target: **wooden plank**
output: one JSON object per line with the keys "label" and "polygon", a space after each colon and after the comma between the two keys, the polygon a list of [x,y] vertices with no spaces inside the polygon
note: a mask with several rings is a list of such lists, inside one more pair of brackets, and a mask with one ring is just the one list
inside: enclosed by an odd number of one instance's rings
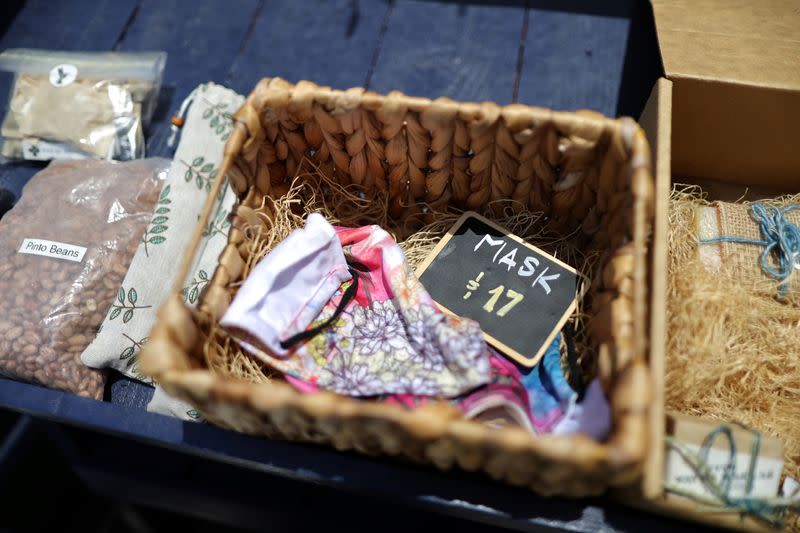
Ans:
{"label": "wooden plank", "polygon": [[493,100],[501,104],[511,103],[526,2],[505,2],[501,5],[482,5],[446,3],[416,0],[398,0],[394,5],[369,89],[384,93],[397,89],[409,95],[431,97],[445,96],[462,101]]}
{"label": "wooden plank", "polygon": [[223,0],[213,0],[201,2],[190,2],[178,0],[142,0],[135,18],[118,44],[119,51],[165,50],[168,54],[160,104],[148,133],[147,156],[171,156],[172,150],[166,147],[166,140],[169,135],[169,116],[176,111],[183,99],[199,84],[210,80],[222,84],[245,39],[249,22],[257,12],[260,0],[239,0],[233,5]]}
{"label": "wooden plank", "polygon": [[[705,528],[664,518],[653,522],[653,516],[600,499],[580,500],[542,497],[528,491],[494,482],[484,475],[457,470],[443,472],[385,457],[375,458],[337,451],[330,447],[307,445],[237,434],[208,424],[196,424],[144,412],[139,409],[99,402],[71,394],[0,379],[0,407],[29,414],[47,420],[57,420],[74,449],[80,452],[70,459],[74,466],[85,467],[95,464],[100,472],[109,457],[153,457],[150,472],[164,470],[169,473],[161,478],[165,487],[170,485],[170,460],[160,469],[162,461],[151,447],[168,448],[203,459],[198,465],[217,462],[221,473],[224,465],[346,490],[355,495],[354,502],[363,494],[383,498],[411,511],[419,506],[452,516],[492,525],[524,531],[622,532],[647,530],[653,533],[672,531],[709,531]],[[203,485],[228,487],[233,500],[243,491],[251,495],[254,483],[230,484],[230,476],[205,473],[198,476],[198,490],[207,493]],[[138,473],[133,467],[126,476],[135,481]],[[70,446],[68,442],[59,442],[59,446]]]}
{"label": "wooden plank", "polygon": [[293,82],[307,80],[341,89],[365,85],[389,3],[376,1],[330,0],[297,1],[293,0],[269,0],[256,21],[249,39],[242,53],[233,64],[227,79],[227,86],[247,95],[262,77],[281,77]]}
{"label": "wooden plank", "polygon": [[563,110],[592,109],[613,117],[616,111],[631,15],[633,11],[633,0],[627,0],[613,4],[607,3],[607,12],[592,5],[593,12],[578,11],[584,7],[576,2],[563,2],[535,1],[528,13],[528,29],[525,42],[519,89],[519,102]]}
{"label": "wooden plank", "polygon": [[136,16],[117,48],[122,51],[163,50],[169,54],[165,74],[165,85],[174,88],[178,102],[199,84],[208,81],[223,82],[244,41],[249,22],[258,8],[259,0],[239,0],[234,4],[221,0],[198,2],[188,2],[180,0],[143,0]]}
{"label": "wooden plank", "polygon": [[104,399],[114,404],[135,408],[145,411],[154,393],[154,388],[122,375],[115,371],[111,371],[105,389]]}
{"label": "wooden plank", "polygon": [[23,5],[6,32],[0,40],[0,49],[25,47],[61,50],[111,50],[137,4],[137,0],[77,0],[69,2],[54,2],[46,0],[30,0]]}
{"label": "wooden plank", "polygon": [[21,195],[22,190],[24,186],[35,173],[42,168],[42,163],[29,163],[25,162],[8,165],[4,165],[0,170],[0,189],[4,189],[10,192],[14,197],[14,204],[18,200]]}
{"label": "wooden plank", "polygon": [[[473,519],[521,529],[558,528],[577,530],[668,530],[675,522],[648,524],[648,517],[593,501],[584,503],[542,498],[459,473],[445,475],[428,469],[422,470],[384,460],[373,460],[320,448],[251,438],[203,425],[192,425],[142,412],[140,401],[116,406],[22,384],[0,381],[0,405],[88,428],[75,431],[119,432],[126,437],[124,453],[111,454],[120,457],[146,453],[139,441],[180,449],[186,453],[311,482],[323,482],[339,488],[387,494],[388,498],[425,505]],[[495,7],[398,1],[399,18],[388,17],[387,41],[371,78],[373,88],[383,91],[398,88],[413,94],[446,94],[459,99],[493,98],[504,104],[511,99],[516,57],[511,36],[502,54],[494,42],[502,32],[517,33],[517,49],[523,18],[494,25],[470,14],[510,9],[519,16],[520,6]],[[294,79],[306,78],[340,87],[363,84],[371,79],[354,65],[371,64],[375,47],[358,44],[354,53],[370,59],[356,62],[340,48],[314,36],[329,31],[335,37],[340,24],[316,20],[327,12],[322,6],[309,19],[294,25],[295,33],[270,50],[270,32],[253,34],[267,44],[244,46],[253,59],[238,61],[225,79],[246,93],[256,78],[270,74],[258,61],[299,72]],[[94,39],[81,40],[94,32],[85,28],[87,13],[107,12],[100,22],[120,30],[114,38],[105,39],[107,50],[117,42],[124,45],[131,36],[122,32],[129,18],[111,16],[107,11],[113,0],[59,6],[31,0],[23,10],[27,13],[31,6],[43,6],[53,14],[51,22],[42,23],[42,16],[21,33],[14,23],[3,39],[15,33],[31,39],[62,38],[61,30],[73,34],[67,40],[77,48],[96,48]],[[184,59],[184,47],[195,46],[195,35],[183,29],[183,18],[173,17],[174,31],[163,28],[162,39],[171,38],[170,68]],[[379,32],[386,19],[387,3],[353,0],[361,14],[353,19],[356,34],[367,22]],[[407,56],[424,56],[428,43],[457,43],[435,57],[448,57],[452,64],[426,65],[434,74],[419,73]],[[116,396],[128,398],[134,387],[147,388],[124,380],[111,381],[111,401],[117,403]],[[555,83],[580,84],[586,74],[577,68],[573,77],[562,77],[556,68],[550,91],[564,90]],[[269,30],[280,26],[288,17],[277,9],[267,25],[261,16],[255,20]],[[167,48],[150,39],[145,26],[138,37],[140,49]],[[176,92],[161,120],[165,122],[184,95]],[[223,20],[232,13],[219,14],[228,5],[219,1],[208,13]],[[194,74],[206,78],[209,70],[203,61],[193,66]],[[460,26],[467,17],[469,37],[462,43]],[[598,41],[603,46],[620,41],[616,33]],[[70,9],[80,21],[58,25],[54,21],[67,21]],[[168,70],[167,90],[176,90],[177,83]],[[444,18],[425,20],[426,14],[447,13]],[[143,3],[142,9],[161,9],[156,3]],[[383,12],[382,20],[372,15],[365,23],[366,13]],[[217,50],[206,48],[213,61],[218,61]],[[289,3],[267,0],[265,8]],[[187,8],[203,11],[206,1]],[[407,5],[417,5],[419,13],[405,11]],[[404,27],[407,41],[394,34]],[[303,29],[316,25],[315,33],[303,33]],[[253,73],[246,85],[243,70]],[[218,482],[219,478],[201,479],[207,484]],[[547,54],[563,53],[555,45]],[[7,44],[3,46],[31,46],[24,43]],[[415,33],[414,24],[427,28]],[[163,9],[175,11],[173,2]],[[377,480],[393,479],[391,485]],[[614,71],[605,73],[613,81]],[[349,7],[343,0],[335,5]]]}

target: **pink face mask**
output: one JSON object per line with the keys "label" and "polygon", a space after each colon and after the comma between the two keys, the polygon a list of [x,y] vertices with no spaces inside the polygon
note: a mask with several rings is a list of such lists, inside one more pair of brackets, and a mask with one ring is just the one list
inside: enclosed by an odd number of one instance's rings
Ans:
{"label": "pink face mask", "polygon": [[456,397],[489,381],[490,367],[487,349],[477,322],[447,315],[440,311],[406,264],[402,251],[388,234],[378,226],[333,229],[319,214],[311,214],[304,229],[295,231],[255,266],[220,322],[249,352],[290,377],[324,389],[352,396],[404,394],[444,397]]}

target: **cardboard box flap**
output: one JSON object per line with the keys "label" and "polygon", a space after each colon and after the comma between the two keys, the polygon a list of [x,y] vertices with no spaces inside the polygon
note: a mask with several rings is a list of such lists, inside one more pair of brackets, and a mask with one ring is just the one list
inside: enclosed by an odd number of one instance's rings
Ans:
{"label": "cardboard box flap", "polygon": [[651,0],[665,73],[673,83],[671,155],[672,174],[676,177],[702,178],[741,185],[755,185],[795,192],[800,181],[800,68],[800,3],[794,0]]}
{"label": "cardboard box flap", "polygon": [[[651,282],[650,293],[650,352],[649,362],[652,378],[654,399],[650,415],[650,438],[652,443],[662,443],[664,438],[664,402],[666,323],[666,276],[662,274],[667,270],[668,209],[671,184],[671,154],[672,82],[661,77],[654,87],[639,121],[652,148],[655,177],[655,215],[652,244],[650,248]],[[643,474],[642,494],[647,498],[654,498],[662,492],[664,448],[657,444],[650,447]]]}
{"label": "cardboard box flap", "polygon": [[758,2],[747,0],[652,0],[657,33],[665,72],[668,78],[692,78],[800,91],[800,4],[795,0],[762,0]]}

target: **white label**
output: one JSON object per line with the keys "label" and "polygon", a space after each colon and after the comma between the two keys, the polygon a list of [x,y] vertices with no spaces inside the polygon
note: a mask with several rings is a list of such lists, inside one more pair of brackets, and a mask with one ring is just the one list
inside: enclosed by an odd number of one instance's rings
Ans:
{"label": "white label", "polygon": [[70,84],[74,82],[78,74],[78,70],[76,66],[71,64],[61,64],[52,68],[49,74],[49,80],[52,85],[56,87],[62,87]]}
{"label": "white label", "polygon": [[[712,497],[711,493],[706,489],[693,470],[686,462],[677,450],[669,449],[666,461],[666,481],[670,484],[699,496]],[[783,465],[783,459],[760,456],[757,459],[754,475],[752,490],[749,496],[768,498],[777,496]],[[729,495],[733,497],[745,497],[746,480],[751,457],[750,453],[736,453],[735,474],[731,483],[731,489]],[[726,449],[711,448],[708,455],[707,464],[715,480],[719,483],[722,479],[730,457],[730,452]],[[695,454],[699,452],[701,446],[688,444],[683,445]]]}
{"label": "white label", "polygon": [[87,249],[86,247],[74,245],[53,241],[41,239],[32,239],[26,238],[23,241],[18,253],[30,254],[77,262],[81,262]]}
{"label": "white label", "polygon": [[31,160],[47,161],[55,159],[66,160],[72,160],[87,159],[87,155],[83,152],[73,147],[63,143],[40,140],[24,139],[21,142],[24,159]]}
{"label": "white label", "polygon": [[800,502],[800,482],[797,480],[789,476],[787,476],[784,480],[781,493],[782,497],[787,498],[791,500]]}

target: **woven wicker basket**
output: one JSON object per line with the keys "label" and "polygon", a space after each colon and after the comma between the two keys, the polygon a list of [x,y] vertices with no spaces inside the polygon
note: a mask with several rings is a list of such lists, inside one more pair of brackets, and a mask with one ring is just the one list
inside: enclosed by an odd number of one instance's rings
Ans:
{"label": "woven wicker basket", "polygon": [[589,310],[588,335],[598,359],[599,371],[612,406],[614,432],[605,444],[580,436],[533,436],[519,428],[492,429],[454,415],[453,410],[437,403],[412,412],[380,403],[356,400],[325,392],[303,396],[281,380],[260,385],[215,375],[204,366],[202,339],[231,301],[231,285],[242,280],[244,264],[240,216],[234,214],[228,244],[196,311],[185,306],[179,292],[222,180],[218,178],[178,277],[179,285],[159,312],[160,319],[140,357],[141,368],[160,382],[166,391],[193,404],[209,421],[237,431],[299,441],[323,443],[368,454],[388,454],[451,469],[483,470],[492,477],[545,494],[585,496],[637,480],[646,454],[651,387],[645,359],[647,344],[647,250],[652,220],[653,187],[648,146],[641,129],[631,119],[611,120],[591,112],[562,113],[519,105],[500,107],[492,103],[459,103],[443,98],[432,101],[394,93],[384,96],[358,89],[339,91],[304,81],[294,85],[278,78],[262,79],[237,114],[219,176],[227,175],[242,204],[256,209],[265,195],[283,195],[303,158],[307,158],[341,182],[360,184],[367,195],[379,189],[390,194],[390,216],[399,221],[419,211],[419,204],[476,209],[495,199],[512,198],[532,210],[545,211],[551,223],[567,232],[582,231],[591,234],[591,245],[604,250],[603,261],[588,293]]}

